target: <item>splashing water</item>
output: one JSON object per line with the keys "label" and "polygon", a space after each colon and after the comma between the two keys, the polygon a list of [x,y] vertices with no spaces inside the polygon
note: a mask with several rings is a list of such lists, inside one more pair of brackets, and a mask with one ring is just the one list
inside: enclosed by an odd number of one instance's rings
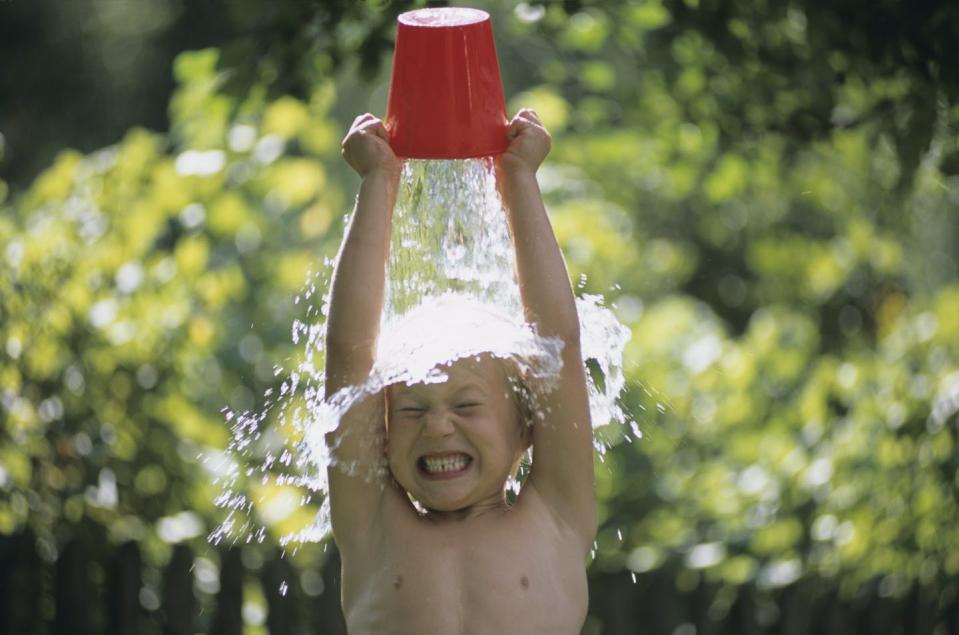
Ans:
{"label": "splashing water", "polygon": [[408,160],[405,165],[394,216],[384,317],[384,327],[421,303],[424,297],[440,295],[446,292],[503,308],[506,312],[515,316],[522,316],[518,286],[515,278],[513,253],[502,203],[496,188],[492,159],[431,161]]}
{"label": "splashing water", "polygon": [[[392,383],[444,382],[443,364],[484,353],[512,361],[533,395],[550,388],[561,367],[561,341],[539,336],[524,320],[505,212],[496,185],[492,158],[441,161],[406,160],[394,215],[384,308],[374,368],[365,384],[344,389],[324,400],[323,351],[329,296],[324,296],[320,307],[310,303],[317,288],[327,288],[333,263],[326,261],[324,271],[308,276],[305,291],[296,297],[296,303],[306,300],[306,319],[293,322],[292,340],[303,347],[301,357],[275,395],[267,391],[261,412],[224,413],[232,425],[232,437],[226,452],[211,469],[219,475],[214,482],[223,488],[215,503],[227,511],[225,520],[209,537],[212,543],[265,541],[264,523],[318,499],[322,504],[311,525],[281,538],[281,544],[321,541],[329,533],[327,467],[334,462],[325,435],[335,430],[343,414],[358,400],[377,393]],[[640,434],[616,400],[626,384],[622,368],[623,351],[631,334],[595,294],[577,298],[583,357],[596,373],[587,373],[593,427],[631,425],[627,436]],[[254,502],[243,492],[293,487],[304,494],[298,500],[262,494]],[[342,469],[382,479],[387,468],[383,462],[372,465],[337,465]],[[601,455],[607,447],[597,439],[593,445]],[[546,418],[537,411],[533,420]]]}

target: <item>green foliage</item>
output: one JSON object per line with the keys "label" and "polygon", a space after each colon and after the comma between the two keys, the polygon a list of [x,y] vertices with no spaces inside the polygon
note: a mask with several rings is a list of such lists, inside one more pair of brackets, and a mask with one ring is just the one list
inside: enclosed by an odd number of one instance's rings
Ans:
{"label": "green foliage", "polygon": [[[297,352],[289,340],[289,325],[299,313],[293,299],[311,269],[333,254],[338,240],[329,230],[345,201],[341,190],[325,182],[325,165],[339,158],[328,110],[334,90],[329,81],[317,85],[310,103],[288,98],[238,105],[216,90],[215,51],[184,54],[176,65],[182,84],[173,109],[184,108],[176,129],[182,145],[143,130],[132,129],[120,143],[86,157],[65,151],[4,214],[0,240],[6,247],[0,281],[3,403],[6,414],[0,463],[9,498],[0,507],[0,531],[7,533],[28,522],[40,535],[52,538],[58,526],[90,517],[110,527],[114,540],[155,536],[159,520],[186,510],[204,519],[195,534],[212,529],[217,458],[230,437],[221,409],[250,410],[261,405],[260,394],[277,381],[273,367]],[[278,492],[258,490],[267,511]],[[225,119],[234,109],[250,113],[239,119]]]}
{"label": "green foliage", "polygon": [[[539,175],[574,280],[586,273],[585,292],[607,294],[633,332],[627,359],[627,405],[645,436],[615,446],[596,469],[602,521],[593,570],[643,572],[670,565],[729,586],[751,581],[771,590],[809,573],[836,577],[849,590],[878,575],[897,594],[913,581],[940,586],[959,572],[957,416],[959,409],[959,284],[956,164],[959,118],[954,8],[875,6],[864,16],[837,4],[687,1],[516,3],[489,1],[510,106],[533,105],[554,133],[554,151]],[[132,129],[118,144],[88,155],[65,151],[25,192],[4,203],[0,217],[0,378],[4,414],[0,452],[0,532],[28,523],[46,537],[86,516],[110,525],[114,537],[156,537],[157,520],[190,509],[210,527],[216,520],[212,466],[229,434],[219,409],[251,410],[276,380],[273,367],[298,354],[287,331],[300,308],[292,302],[306,275],[334,253],[352,186],[338,158],[337,142],[351,117],[381,95],[355,76],[358,68],[374,73],[397,7],[364,2],[301,27],[292,3],[280,3],[277,17],[306,49],[291,63],[287,45],[273,49],[254,38],[178,56],[169,134]],[[250,487],[274,533],[305,523],[292,489]],[[323,41],[306,47],[308,32]]]}
{"label": "green foliage", "polygon": [[[955,182],[936,148],[955,144],[955,122],[948,111],[928,110],[936,98],[954,104],[957,84],[940,75],[939,83],[901,61],[898,50],[877,56],[872,46],[838,37],[836,23],[845,8],[779,7],[750,3],[641,3],[557,19],[551,5],[531,25],[529,10],[501,14],[510,32],[499,53],[510,60],[528,55],[525,81],[538,86],[514,99],[516,105],[531,103],[562,125],[554,135],[554,154],[541,179],[574,277],[586,272],[590,292],[612,292],[634,334],[629,349],[630,404],[645,437],[613,449],[597,473],[604,520],[594,566],[603,571],[645,571],[673,562],[728,585],[751,580],[770,590],[809,573],[839,578],[848,590],[879,575],[894,593],[904,592],[910,581],[939,585],[955,576],[957,466],[953,456],[959,352],[953,332],[957,323]],[[921,63],[933,68],[945,61],[929,50]],[[596,64],[606,64],[616,81],[606,82]],[[544,51],[538,34],[559,43]],[[601,44],[588,37],[604,28]],[[905,31],[889,37],[912,41]]]}

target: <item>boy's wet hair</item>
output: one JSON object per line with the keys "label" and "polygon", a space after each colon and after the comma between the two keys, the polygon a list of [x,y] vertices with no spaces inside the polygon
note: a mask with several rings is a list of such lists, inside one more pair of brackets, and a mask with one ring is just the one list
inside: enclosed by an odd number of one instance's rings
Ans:
{"label": "boy's wet hair", "polygon": [[533,425],[536,408],[534,394],[529,384],[524,377],[519,363],[511,358],[494,357],[493,358],[499,368],[503,371],[510,397],[519,415],[521,424],[528,427]]}

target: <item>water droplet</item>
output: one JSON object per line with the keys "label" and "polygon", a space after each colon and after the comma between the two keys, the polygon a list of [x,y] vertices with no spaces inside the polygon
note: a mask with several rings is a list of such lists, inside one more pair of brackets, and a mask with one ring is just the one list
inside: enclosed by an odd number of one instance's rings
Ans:
{"label": "water droplet", "polygon": [[[262,484],[289,485],[306,490],[291,495],[290,507],[326,504],[326,469],[331,457],[323,437],[337,426],[340,412],[373,389],[378,391],[386,380],[409,379],[443,381],[436,364],[485,352],[515,360],[525,380],[549,382],[558,374],[559,343],[540,338],[524,323],[511,243],[502,202],[497,191],[492,159],[445,161],[405,161],[393,223],[383,318],[384,332],[376,358],[383,371],[370,385],[348,388],[339,400],[324,400],[325,320],[329,314],[330,294],[328,287],[335,260],[325,257],[320,272],[309,271],[294,304],[307,303],[306,317],[291,323],[291,338],[299,347],[299,355],[271,368],[280,385],[266,391],[259,411],[225,412],[228,421],[233,421],[228,449],[213,472],[223,476],[221,487],[238,488],[244,475],[261,469]],[[588,295],[576,300],[582,326],[583,357],[595,360],[599,379],[589,378],[590,410],[594,424],[625,426],[628,420],[618,401],[625,383],[621,356],[630,333],[605,305],[601,295]],[[216,502],[238,516],[215,533],[216,538],[262,542],[267,536],[253,513],[253,501],[232,492]],[[297,534],[281,538],[281,544],[321,540],[329,531],[329,511],[322,506],[314,524]],[[373,477],[383,473],[383,466],[350,466]],[[537,408],[531,424],[550,423],[552,416]],[[394,326],[411,337],[406,339],[385,336]],[[601,440],[594,443],[601,461],[607,448]],[[576,282],[581,291],[588,282],[584,273]],[[310,300],[319,289],[322,299],[315,307]],[[282,595],[289,588],[284,580],[279,589]],[[272,434],[276,424],[283,434]],[[498,322],[501,313],[510,319]],[[271,429],[265,427],[269,412]]]}

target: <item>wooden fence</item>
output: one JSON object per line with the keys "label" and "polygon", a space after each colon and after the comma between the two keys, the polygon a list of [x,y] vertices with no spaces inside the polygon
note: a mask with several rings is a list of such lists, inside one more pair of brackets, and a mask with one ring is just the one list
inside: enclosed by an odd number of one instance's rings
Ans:
{"label": "wooden fence", "polygon": [[890,595],[879,580],[864,586],[854,597],[843,598],[834,580],[807,578],[777,590],[760,592],[753,583],[726,589],[699,580],[688,590],[677,589],[677,577],[690,574],[666,568],[640,576],[632,584],[628,575],[593,575],[590,580],[590,617],[583,633],[609,635],[644,634],[669,635],[959,635],[959,588],[943,589],[911,585],[904,594]]}
{"label": "wooden fence", "polygon": [[[310,591],[300,584],[303,575],[277,553],[266,560],[244,558],[239,547],[219,551],[219,588],[211,598],[194,593],[197,559],[188,545],[177,545],[159,578],[146,583],[144,578],[157,573],[144,566],[140,548],[134,541],[111,547],[102,537],[91,541],[90,536],[69,538],[56,552],[41,556],[42,546],[30,532],[0,537],[0,635],[92,635],[97,634],[240,635],[244,629],[244,590],[250,581],[260,581],[266,611],[246,620],[260,623],[269,635],[342,634],[346,632],[339,606],[339,559],[333,547],[321,570],[309,573],[315,580]],[[631,579],[629,575],[592,573],[590,579],[590,616],[583,631],[587,635],[798,635],[802,634],[959,635],[959,594],[953,589],[911,587],[908,592],[888,597],[880,583],[866,586],[856,597],[841,600],[832,581],[805,579],[772,593],[760,593],[750,584],[731,591],[698,580],[677,585],[677,572],[662,569]]]}
{"label": "wooden fence", "polygon": [[244,632],[244,588],[249,580],[258,578],[267,605],[262,625],[270,635],[297,635],[305,633],[326,633],[338,635],[347,633],[339,606],[339,559],[333,547],[315,583],[314,597],[304,593],[300,585],[301,573],[277,553],[251,570],[245,565],[240,547],[219,550],[218,589],[210,602],[194,593],[197,560],[192,549],[184,544],[176,545],[153,590],[144,585],[144,569],[140,546],[134,541],[111,547],[102,540],[76,537],[66,541],[52,559],[40,557],[36,538],[29,532],[0,537],[0,635],[31,635],[38,632],[54,635],[98,635],[102,633],[121,635],[193,635],[200,632],[215,635],[239,635]]}

